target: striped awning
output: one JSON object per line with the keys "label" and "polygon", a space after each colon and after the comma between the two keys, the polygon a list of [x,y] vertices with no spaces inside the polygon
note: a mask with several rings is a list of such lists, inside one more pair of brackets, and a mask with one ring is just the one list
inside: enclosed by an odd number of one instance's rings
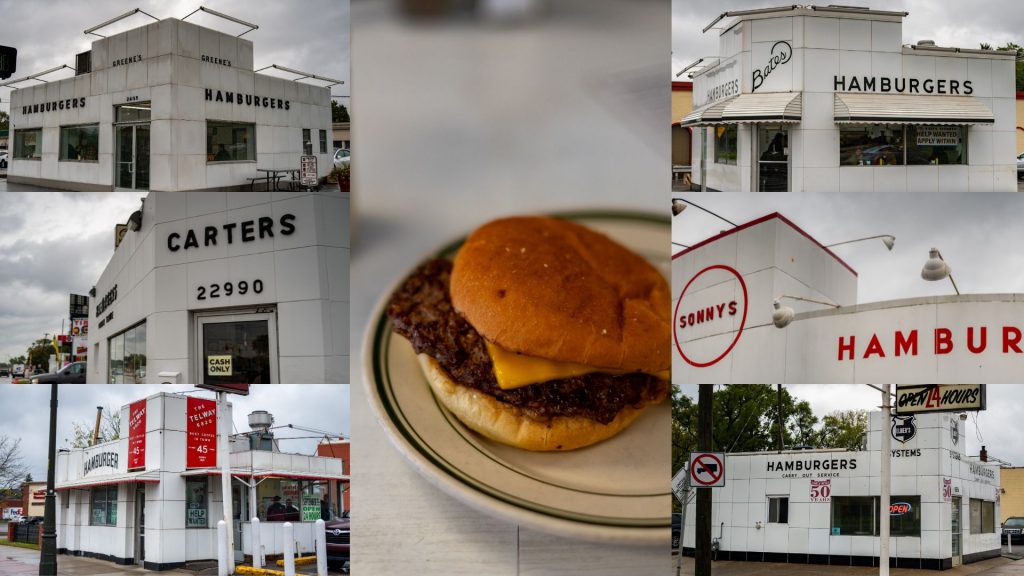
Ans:
{"label": "striped awning", "polygon": [[955,96],[941,95],[937,96],[897,94],[861,93],[835,93],[834,98],[834,119],[836,124],[933,124],[956,125],[987,124],[994,123],[994,115],[990,108],[979,99],[971,96]]}
{"label": "striped awning", "polygon": [[702,107],[688,114],[681,122],[682,126],[746,123],[797,123],[801,121],[802,113],[802,92],[785,92],[783,93],[743,94]]}
{"label": "striped awning", "polygon": [[60,491],[64,490],[92,488],[92,487],[132,483],[160,483],[160,475],[158,471],[142,471],[140,472],[124,473],[112,475],[83,478],[71,481],[56,483],[55,490]]}

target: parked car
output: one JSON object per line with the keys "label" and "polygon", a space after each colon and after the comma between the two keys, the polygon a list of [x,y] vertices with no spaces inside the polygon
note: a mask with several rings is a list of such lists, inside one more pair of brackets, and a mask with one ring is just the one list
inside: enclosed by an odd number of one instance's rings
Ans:
{"label": "parked car", "polygon": [[1002,530],[1001,542],[1006,543],[1008,539],[1012,539],[1012,543],[1021,543],[1024,539],[1024,534],[1021,533],[1024,531],[1024,517],[1010,517],[1003,523]]}
{"label": "parked car", "polygon": [[6,169],[8,166],[9,157],[8,152],[4,151],[5,152],[0,152],[0,169]]}
{"label": "parked car", "polygon": [[339,149],[335,149],[333,162],[335,167],[341,167],[342,165],[346,165],[350,163],[351,151],[347,149],[337,148]]}
{"label": "parked car", "polygon": [[4,367],[0,367],[0,377],[10,377],[10,368],[6,366],[2,366]]}
{"label": "parked car", "polygon": [[37,384],[67,383],[76,384],[84,384],[86,381],[86,362],[75,362],[63,368],[56,373],[42,374],[33,377],[30,383]]}
{"label": "parked car", "polygon": [[329,567],[345,570],[345,565],[350,561],[350,511],[344,511],[341,516],[336,516],[325,522],[326,538],[327,560]]}
{"label": "parked car", "polygon": [[23,378],[25,375],[25,364],[15,364],[12,369],[12,378]]}
{"label": "parked car", "polygon": [[1024,153],[1017,156],[1017,176],[1019,180],[1024,178]]}

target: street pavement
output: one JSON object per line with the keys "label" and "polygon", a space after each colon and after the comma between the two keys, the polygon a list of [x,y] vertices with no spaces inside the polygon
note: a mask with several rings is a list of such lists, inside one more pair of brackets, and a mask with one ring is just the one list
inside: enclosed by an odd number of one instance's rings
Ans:
{"label": "street pavement", "polygon": [[[878,568],[866,567],[826,566],[817,565],[752,562],[719,561],[712,563],[712,575],[719,576],[838,576],[878,575]],[[1015,561],[1002,557],[965,565],[942,572],[943,576],[1024,576],[1024,560]],[[930,572],[918,569],[902,569],[894,568],[890,570],[891,576],[921,576]],[[693,558],[685,556],[681,574],[694,574]],[[675,574],[676,559],[673,557],[673,574]]]}

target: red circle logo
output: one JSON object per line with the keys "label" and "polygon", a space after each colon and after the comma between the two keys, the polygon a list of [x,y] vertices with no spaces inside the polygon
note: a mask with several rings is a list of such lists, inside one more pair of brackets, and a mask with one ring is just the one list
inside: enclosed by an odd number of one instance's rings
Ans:
{"label": "red circle logo", "polygon": [[[674,312],[673,324],[674,324],[673,336],[676,347],[679,353],[688,364],[700,368],[707,367],[715,364],[728,355],[738,342],[745,326],[748,304],[748,297],[746,285],[741,275],[734,269],[725,265],[713,265],[705,268],[692,277],[684,288],[677,302]],[[684,351],[679,336],[679,331],[686,321],[691,325],[696,321],[704,321],[705,316],[699,315],[695,317],[695,313],[689,313],[683,317],[679,317],[680,306],[687,292],[693,283],[704,274],[716,270],[721,270],[735,277],[742,290],[743,305],[740,325],[727,348],[717,356],[708,361],[698,361],[688,356]],[[711,315],[713,318],[717,309],[719,318],[722,316],[725,304],[718,308],[710,307]]]}

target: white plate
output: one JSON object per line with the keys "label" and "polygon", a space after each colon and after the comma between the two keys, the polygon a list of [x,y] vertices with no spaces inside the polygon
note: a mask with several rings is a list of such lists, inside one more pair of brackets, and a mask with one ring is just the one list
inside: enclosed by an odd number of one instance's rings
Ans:
{"label": "white plate", "polygon": [[[520,450],[489,441],[466,428],[433,397],[408,340],[394,333],[384,311],[394,287],[384,294],[367,329],[364,351],[364,377],[371,405],[393,443],[422,475],[447,493],[483,511],[530,528],[567,537],[624,544],[649,545],[668,544],[670,537],[670,409],[667,401],[651,409],[626,430],[610,440],[579,450],[561,453],[539,453]],[[590,212],[559,215],[604,233],[648,259],[667,277],[670,265],[670,219],[646,214]],[[457,249],[461,240],[440,251],[441,256],[451,256]]]}

